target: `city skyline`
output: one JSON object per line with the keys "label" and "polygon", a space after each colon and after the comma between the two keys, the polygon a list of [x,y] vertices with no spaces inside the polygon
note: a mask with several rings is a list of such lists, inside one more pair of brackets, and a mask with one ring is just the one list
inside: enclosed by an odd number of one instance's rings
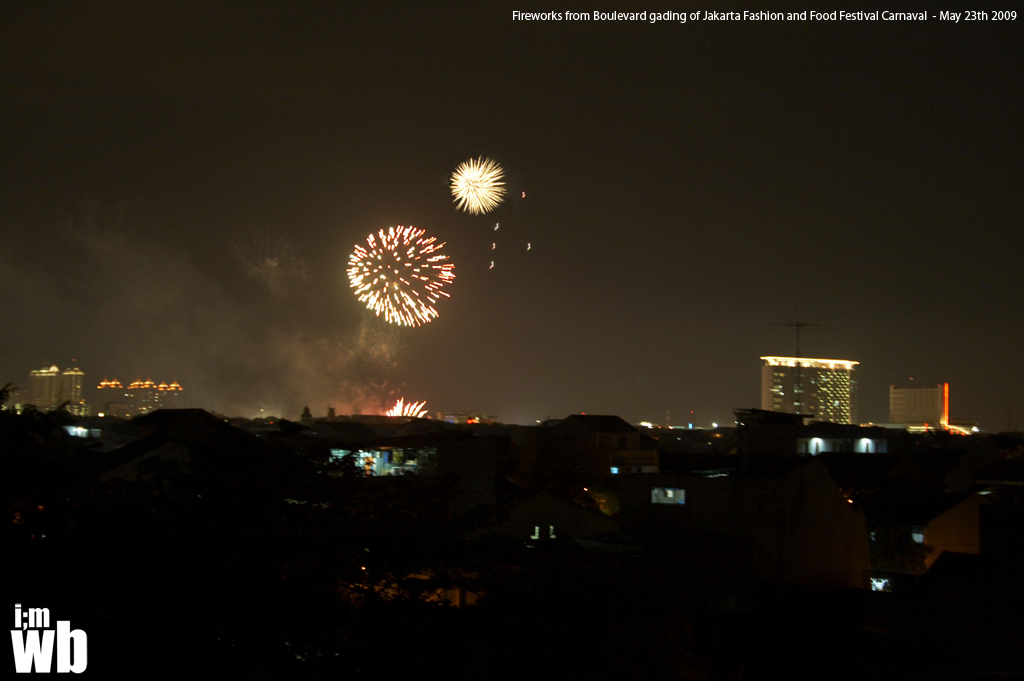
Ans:
{"label": "city skyline", "polygon": [[[220,3],[94,7],[73,4],[61,15],[27,4],[0,9],[0,81],[8,95],[1,131],[0,279],[12,332],[0,337],[0,382],[20,384],[42,359],[75,357],[90,376],[171,376],[189,390],[189,402],[231,415],[270,413],[297,419],[302,409],[379,412],[402,398],[445,412],[476,410],[516,424],[580,412],[616,414],[631,422],[732,422],[732,410],[760,404],[759,357],[793,355],[793,331],[776,325],[788,319],[812,319],[796,354],[857,360],[858,421],[887,422],[891,384],[951,385],[950,416],[995,432],[1024,424],[1024,359],[1018,351],[1022,284],[1016,255],[1024,250],[1019,121],[1022,115],[1020,22],[778,21],[747,22],[519,21],[505,5],[405,8],[295,7],[257,2],[243,10]],[[416,328],[395,328],[358,302],[345,275],[350,255],[370,235],[402,224],[437,238],[458,275],[435,305],[438,316]],[[462,163],[482,157],[500,163],[507,192],[498,207],[480,216],[461,211],[453,201],[450,177]]]}

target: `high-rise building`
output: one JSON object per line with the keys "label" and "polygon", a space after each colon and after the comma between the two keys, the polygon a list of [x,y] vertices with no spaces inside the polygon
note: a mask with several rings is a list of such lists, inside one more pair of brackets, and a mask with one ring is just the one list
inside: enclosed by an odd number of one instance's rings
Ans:
{"label": "high-rise building", "polygon": [[107,415],[125,417],[129,418],[163,408],[181,408],[183,389],[177,382],[156,384],[150,379],[145,380],[137,379],[125,388],[116,378],[109,381],[105,379],[96,387],[100,393],[100,400],[105,406],[104,411]]}
{"label": "high-rise building", "polygon": [[68,411],[77,416],[86,416],[90,415],[90,410],[83,396],[83,386],[84,374],[76,365],[62,372],[61,379],[61,402],[68,402]]}
{"label": "high-rise building", "polygon": [[894,385],[890,386],[890,403],[889,422],[895,424],[905,424],[912,427],[927,427],[948,429],[949,425],[949,383],[942,383],[930,388],[898,388]]}
{"label": "high-rise building", "polygon": [[30,398],[29,402],[41,411],[49,411],[66,402],[68,411],[79,416],[89,415],[89,408],[84,399],[82,389],[84,374],[76,365],[62,371],[55,365],[30,371]]}
{"label": "high-rise building", "polygon": [[765,362],[762,368],[761,408],[765,410],[805,415],[817,421],[852,424],[857,422],[855,366],[859,361],[766,356],[760,358]]}
{"label": "high-rise building", "polygon": [[110,416],[129,418],[135,415],[124,388],[116,377],[111,380],[104,379],[96,388],[103,415]]}
{"label": "high-rise building", "polygon": [[61,392],[62,386],[61,373],[56,364],[42,369],[32,370],[30,374],[30,403],[41,411],[48,411],[53,409],[61,403]]}

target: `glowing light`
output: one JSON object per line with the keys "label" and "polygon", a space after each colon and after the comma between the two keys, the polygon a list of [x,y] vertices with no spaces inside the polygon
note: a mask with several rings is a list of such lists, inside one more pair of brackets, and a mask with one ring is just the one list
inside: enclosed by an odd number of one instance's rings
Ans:
{"label": "glowing light", "polygon": [[385,414],[388,416],[397,417],[402,416],[419,418],[423,418],[427,413],[425,407],[425,401],[418,402],[404,403],[404,398],[399,398],[394,407]]}
{"label": "glowing light", "polygon": [[949,387],[948,383],[942,383],[943,391],[943,412],[940,424],[945,428],[949,428]]}
{"label": "glowing light", "polygon": [[872,591],[891,591],[891,581],[889,578],[879,577],[871,577],[870,579]]}
{"label": "glowing light", "polygon": [[424,238],[424,230],[411,227],[397,226],[378,232],[379,240],[371,233],[367,238],[368,249],[358,244],[349,259],[348,277],[355,294],[370,309],[390,323],[415,327],[439,317],[434,305],[440,296],[451,297],[441,288],[454,280],[453,264],[447,261],[449,256],[438,253],[445,243],[438,244],[434,237]]}
{"label": "glowing light", "polygon": [[493,259],[490,263],[489,269],[493,269],[494,267],[494,263]]}
{"label": "glowing light", "polygon": [[836,359],[822,359],[764,356],[759,359],[765,360],[767,366],[779,366],[794,367],[799,363],[802,367],[811,368],[840,369],[852,370],[853,366],[860,363],[855,361]]}
{"label": "glowing light", "polygon": [[456,207],[474,215],[487,213],[497,207],[503,199],[506,192],[503,180],[503,170],[499,164],[488,158],[480,157],[463,162],[457,167],[451,178],[451,191],[455,197]]}

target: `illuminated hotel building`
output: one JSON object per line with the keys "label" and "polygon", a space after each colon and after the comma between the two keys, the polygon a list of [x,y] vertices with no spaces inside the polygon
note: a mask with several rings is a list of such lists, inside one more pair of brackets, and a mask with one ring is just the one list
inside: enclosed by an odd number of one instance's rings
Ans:
{"label": "illuminated hotel building", "polygon": [[860,362],[845,360],[765,356],[760,358],[764,361],[762,373],[761,408],[765,410],[805,415],[815,420],[836,423],[852,424],[857,423],[855,366]]}
{"label": "illuminated hotel building", "polygon": [[949,429],[949,383],[941,383],[932,388],[899,388],[890,385],[890,403],[889,422],[895,424],[905,424],[910,427]]}

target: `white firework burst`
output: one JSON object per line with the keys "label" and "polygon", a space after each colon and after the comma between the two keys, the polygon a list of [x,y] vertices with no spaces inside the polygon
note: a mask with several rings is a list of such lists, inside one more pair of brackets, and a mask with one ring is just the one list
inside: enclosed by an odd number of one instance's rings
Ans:
{"label": "white firework burst", "polygon": [[427,413],[425,407],[425,401],[418,402],[404,403],[404,398],[399,398],[394,407],[385,414],[388,416],[395,417],[402,416],[419,418],[423,418]]}
{"label": "white firework burst", "polygon": [[487,213],[497,207],[502,201],[506,193],[503,180],[504,172],[498,163],[488,158],[480,157],[463,162],[458,166],[451,178],[451,188],[457,208],[475,215]]}

